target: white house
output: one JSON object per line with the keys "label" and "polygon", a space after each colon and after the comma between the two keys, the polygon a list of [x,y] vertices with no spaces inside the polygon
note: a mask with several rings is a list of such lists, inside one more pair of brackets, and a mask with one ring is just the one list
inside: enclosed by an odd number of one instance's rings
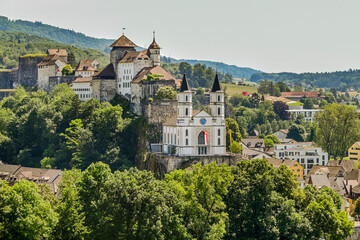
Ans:
{"label": "white house", "polygon": [[177,109],[177,115],[173,116],[163,124],[163,152],[169,154],[175,154],[179,156],[213,155],[226,155],[226,131],[225,118],[224,97],[224,93],[221,89],[217,74],[210,93],[210,114],[204,111],[194,110],[192,108],[192,94],[185,75],[184,74],[180,89],[177,95],[178,102]]}
{"label": "white house", "polygon": [[79,63],[75,69],[75,76],[80,76],[84,78],[88,78],[94,75],[96,69],[98,68],[99,64],[96,60],[85,60],[81,59]]}
{"label": "white house", "polygon": [[93,96],[93,92],[92,88],[91,83],[92,78],[87,78],[77,77],[70,85],[70,86],[78,97],[80,101],[86,101],[92,98]]}
{"label": "white house", "polygon": [[313,122],[315,118],[315,114],[323,110],[321,109],[294,109],[292,110],[286,110],[292,115],[293,115],[297,116],[301,114],[304,116],[304,120],[307,121]]}
{"label": "white house", "polygon": [[303,166],[304,174],[303,172],[304,177],[310,170],[314,165],[321,165],[325,166],[328,162],[328,153],[323,151],[320,147],[314,146],[312,142],[301,142],[299,143],[277,144],[274,145],[275,158],[281,159],[285,159],[296,160]]}
{"label": "white house", "polygon": [[59,55],[50,55],[46,57],[38,64],[37,63],[38,71],[38,81],[37,86],[38,84],[38,89],[48,91],[49,89],[49,77],[52,76],[62,76],[62,69],[66,64]]}

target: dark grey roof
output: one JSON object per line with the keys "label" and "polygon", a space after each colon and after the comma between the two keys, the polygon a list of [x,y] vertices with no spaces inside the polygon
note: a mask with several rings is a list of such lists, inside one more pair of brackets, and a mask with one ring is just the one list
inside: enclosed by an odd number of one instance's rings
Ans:
{"label": "dark grey roof", "polygon": [[218,74],[216,74],[213,85],[211,91],[212,92],[216,92],[221,90],[220,83],[218,78]]}
{"label": "dark grey roof", "polygon": [[179,92],[190,91],[190,87],[189,86],[186,78],[186,74],[184,74],[183,77],[180,88]]}

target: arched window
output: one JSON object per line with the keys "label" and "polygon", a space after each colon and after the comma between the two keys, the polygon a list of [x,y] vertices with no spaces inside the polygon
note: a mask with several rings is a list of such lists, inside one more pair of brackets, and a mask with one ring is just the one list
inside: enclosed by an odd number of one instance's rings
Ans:
{"label": "arched window", "polygon": [[186,146],[188,146],[188,139],[186,139]]}
{"label": "arched window", "polygon": [[198,138],[198,144],[201,145],[201,144],[204,145],[205,143],[205,135],[204,131],[203,131],[199,133]]}
{"label": "arched window", "polygon": [[185,136],[188,136],[188,129],[186,129],[185,134]]}
{"label": "arched window", "polygon": [[221,130],[219,128],[218,130],[218,136],[222,135],[221,134]]}
{"label": "arched window", "polygon": [[221,109],[219,107],[218,109],[218,115],[222,114],[221,113]]}
{"label": "arched window", "polygon": [[188,113],[188,108],[186,108],[185,110],[185,114],[187,117]]}
{"label": "arched window", "polygon": [[221,143],[221,141],[219,137],[218,139],[218,145],[222,144]]}

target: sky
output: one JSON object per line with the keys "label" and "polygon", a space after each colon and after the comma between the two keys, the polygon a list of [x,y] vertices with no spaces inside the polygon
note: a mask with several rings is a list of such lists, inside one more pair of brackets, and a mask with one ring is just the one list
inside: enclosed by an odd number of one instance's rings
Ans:
{"label": "sky", "polygon": [[313,72],[336,71],[360,68],[360,0],[215,0],[182,0],[178,1],[166,0],[66,0],[59,1],[47,0],[0,0],[0,15],[13,19],[20,19],[32,21],[40,21],[44,23],[81,32],[89,36],[115,39],[121,36],[123,27],[126,27],[125,33],[133,42],[140,46],[148,46],[152,40],[152,32],[156,30],[156,41],[162,47],[161,54],[179,59],[189,59],[208,60],[221,62],[242,67],[249,67],[267,72]]}

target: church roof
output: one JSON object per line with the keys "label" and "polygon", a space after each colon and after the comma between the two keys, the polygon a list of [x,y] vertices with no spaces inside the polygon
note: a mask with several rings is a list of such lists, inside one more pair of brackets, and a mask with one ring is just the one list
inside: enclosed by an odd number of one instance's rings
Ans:
{"label": "church roof", "polygon": [[[175,114],[175,115],[168,119],[163,125],[166,126],[176,126],[177,120],[177,114]],[[192,117],[193,117],[197,115],[202,111],[200,110],[193,110]]]}
{"label": "church roof", "polygon": [[154,37],[152,44],[151,42],[151,45],[147,48],[150,49],[160,49],[160,47],[156,42]]}
{"label": "church roof", "polygon": [[134,61],[139,58],[145,59],[146,60],[150,58],[147,54],[147,50],[142,50],[144,51],[136,52],[127,52],[123,58],[118,62],[121,63],[130,63]]}
{"label": "church roof", "polygon": [[123,35],[118,39],[114,42],[114,43],[109,46],[111,47],[136,47],[138,46],[134,43],[124,35]]}
{"label": "church roof", "polygon": [[174,80],[176,85],[179,86],[180,86],[180,81],[174,77],[171,73],[168,72],[160,66],[157,66],[153,67],[146,67],[141,70],[134,78],[132,82],[134,83],[138,83],[147,78],[147,75],[152,75],[157,74],[162,76],[158,77],[161,79],[159,80]]}
{"label": "church roof", "polygon": [[221,91],[221,88],[220,83],[218,78],[218,74],[216,74],[213,85],[211,89],[211,92],[214,92]]}
{"label": "church roof", "polygon": [[111,64],[108,65],[103,69],[93,76],[94,78],[107,79],[114,79],[116,78],[116,74],[114,70],[113,64],[109,63]]}
{"label": "church roof", "polygon": [[190,86],[189,88],[188,82],[186,78],[186,74],[184,74],[183,77],[180,88],[179,92],[191,91],[190,90]]}

